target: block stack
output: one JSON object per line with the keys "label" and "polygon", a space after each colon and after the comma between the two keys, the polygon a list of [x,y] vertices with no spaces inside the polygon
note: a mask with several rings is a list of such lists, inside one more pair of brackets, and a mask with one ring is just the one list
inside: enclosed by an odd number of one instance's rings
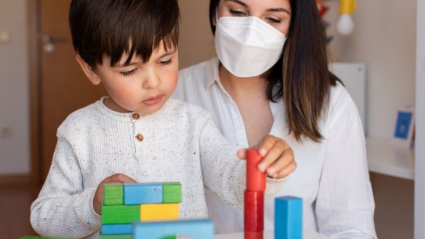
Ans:
{"label": "block stack", "polygon": [[[166,183],[139,183],[117,184],[105,184],[104,189],[104,203],[102,207],[102,229],[100,239],[132,239],[133,225],[134,222],[171,220],[175,220],[179,218],[179,203],[181,203],[181,184],[176,182],[168,182]],[[176,238],[174,236],[169,238]]]}
{"label": "block stack", "polygon": [[258,170],[258,164],[261,162],[262,158],[256,150],[248,150],[247,153],[246,163],[247,167],[247,184],[244,196],[244,239],[263,239],[264,223],[264,193],[266,186],[266,174]]}

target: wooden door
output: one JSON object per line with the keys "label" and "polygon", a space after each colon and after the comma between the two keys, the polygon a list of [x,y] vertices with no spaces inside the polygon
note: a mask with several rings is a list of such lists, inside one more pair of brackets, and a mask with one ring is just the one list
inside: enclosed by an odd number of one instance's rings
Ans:
{"label": "wooden door", "polygon": [[90,83],[83,73],[75,58],[76,54],[73,48],[68,21],[68,13],[71,0],[39,0],[39,32],[38,36],[41,37],[39,43],[40,64],[39,65],[39,101],[40,141],[39,141],[41,176],[44,181],[50,168],[51,163],[57,139],[56,136],[57,129],[69,114],[76,110],[96,101],[107,93],[102,86],[95,86]]}

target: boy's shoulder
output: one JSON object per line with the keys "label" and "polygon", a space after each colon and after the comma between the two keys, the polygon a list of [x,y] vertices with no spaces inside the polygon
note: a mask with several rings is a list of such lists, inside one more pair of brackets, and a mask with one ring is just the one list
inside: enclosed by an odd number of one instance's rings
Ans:
{"label": "boy's shoulder", "polygon": [[79,129],[84,129],[84,127],[88,127],[90,126],[101,117],[101,113],[99,112],[98,105],[100,102],[100,100],[77,110],[68,115],[67,117],[62,123],[59,127],[58,131],[65,131]]}
{"label": "boy's shoulder", "polygon": [[178,99],[172,98],[170,98],[168,104],[167,103],[167,108],[166,110],[172,114],[178,115],[180,119],[181,118],[183,119],[185,118],[193,120],[198,119],[200,119],[212,117],[212,114],[199,106]]}

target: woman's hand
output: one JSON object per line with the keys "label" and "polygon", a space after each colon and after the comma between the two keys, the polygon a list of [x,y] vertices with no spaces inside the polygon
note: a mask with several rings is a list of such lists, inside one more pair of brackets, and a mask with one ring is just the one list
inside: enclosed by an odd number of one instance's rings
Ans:
{"label": "woman's hand", "polygon": [[136,181],[126,175],[117,173],[119,174],[114,174],[109,177],[105,178],[98,186],[93,199],[93,207],[96,213],[100,215],[101,215],[101,209],[104,199],[104,184],[109,183],[136,183]]}
{"label": "woman's hand", "polygon": [[[258,169],[262,172],[266,172],[268,176],[274,178],[278,179],[285,178],[295,170],[296,166],[294,159],[294,155],[291,147],[287,144],[285,140],[275,137],[271,135],[267,135],[260,141],[258,145],[253,148],[258,150],[258,153],[264,158],[258,165]],[[240,149],[238,152],[238,157],[242,159],[246,159],[246,149]]]}

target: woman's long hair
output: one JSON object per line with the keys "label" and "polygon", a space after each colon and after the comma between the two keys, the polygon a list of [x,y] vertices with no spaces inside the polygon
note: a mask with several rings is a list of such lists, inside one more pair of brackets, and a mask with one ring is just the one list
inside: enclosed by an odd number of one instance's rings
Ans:
{"label": "woman's long hair", "polygon": [[[331,87],[336,85],[336,82],[340,80],[328,70],[328,57],[326,47],[326,37],[315,0],[290,0],[292,10],[291,15],[291,21],[289,30],[281,59],[273,66],[268,77],[269,82],[266,93],[270,101],[275,101],[281,97],[283,97],[285,107],[285,116],[288,123],[289,133],[292,133],[296,140],[300,142],[309,139],[315,142],[320,142],[323,138],[319,128],[319,124],[321,117],[326,111],[328,107]],[[210,0],[210,6],[209,13],[211,29],[215,33],[215,19],[216,13],[220,0]],[[277,84],[281,86],[279,91],[272,91]]]}

